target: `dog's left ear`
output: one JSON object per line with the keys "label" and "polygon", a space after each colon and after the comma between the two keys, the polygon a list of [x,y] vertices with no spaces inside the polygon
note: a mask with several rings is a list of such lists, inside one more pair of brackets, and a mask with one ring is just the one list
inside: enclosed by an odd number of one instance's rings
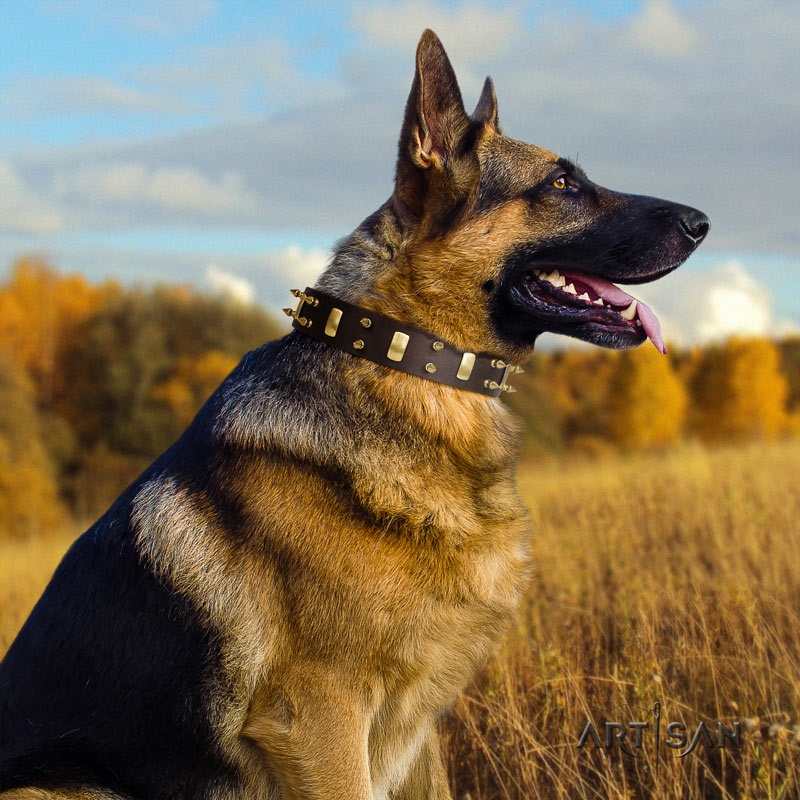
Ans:
{"label": "dog's left ear", "polygon": [[498,133],[500,133],[496,95],[491,77],[487,76],[483,86],[481,94],[473,114],[473,119],[486,123]]}
{"label": "dog's left ear", "polygon": [[457,185],[463,181],[459,161],[463,155],[463,143],[474,124],[466,112],[454,71],[439,39],[433,31],[427,29],[422,36],[417,49],[415,74],[407,104],[400,138],[396,178],[396,193],[406,208],[416,215],[421,213],[426,192],[437,187],[444,189],[446,184],[450,184],[448,194],[457,193]]}

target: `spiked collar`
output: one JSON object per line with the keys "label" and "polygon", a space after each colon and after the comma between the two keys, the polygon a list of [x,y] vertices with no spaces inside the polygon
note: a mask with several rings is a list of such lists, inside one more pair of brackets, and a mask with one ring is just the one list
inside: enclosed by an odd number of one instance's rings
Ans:
{"label": "spiked collar", "polygon": [[347,352],[393,369],[443,384],[485,395],[497,397],[503,392],[517,391],[507,383],[510,374],[523,371],[521,367],[512,365],[490,354],[474,353],[460,350],[447,344],[428,332],[374,312],[343,301],[317,289],[306,288],[305,292],[295,289],[291,293],[300,300],[297,309],[288,308],[283,311],[293,319],[293,327],[311,337]]}

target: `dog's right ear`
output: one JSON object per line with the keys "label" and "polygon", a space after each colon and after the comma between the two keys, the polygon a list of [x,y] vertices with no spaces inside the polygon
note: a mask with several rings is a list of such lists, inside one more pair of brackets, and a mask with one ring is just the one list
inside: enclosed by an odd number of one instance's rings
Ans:
{"label": "dog's right ear", "polygon": [[396,177],[396,194],[407,211],[418,217],[422,212],[425,194],[431,188],[452,184],[450,194],[454,194],[459,182],[459,161],[462,141],[470,129],[471,121],[464,108],[462,97],[453,68],[439,39],[433,31],[426,29],[422,35],[416,53],[416,71],[407,103],[400,139]]}

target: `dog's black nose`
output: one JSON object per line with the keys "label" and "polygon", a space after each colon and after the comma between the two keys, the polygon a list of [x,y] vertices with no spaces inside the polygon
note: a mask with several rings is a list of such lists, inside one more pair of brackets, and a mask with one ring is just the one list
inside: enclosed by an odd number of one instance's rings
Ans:
{"label": "dog's black nose", "polygon": [[706,236],[710,227],[710,221],[706,215],[695,209],[688,209],[679,216],[679,225],[684,235],[692,241],[695,247],[699,246]]}

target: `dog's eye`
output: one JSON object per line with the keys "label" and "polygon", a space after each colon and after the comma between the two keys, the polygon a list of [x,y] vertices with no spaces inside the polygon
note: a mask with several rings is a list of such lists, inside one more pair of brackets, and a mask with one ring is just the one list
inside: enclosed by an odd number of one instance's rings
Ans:
{"label": "dog's eye", "polygon": [[566,178],[562,175],[555,179],[551,184],[557,189],[565,189],[567,185]]}

